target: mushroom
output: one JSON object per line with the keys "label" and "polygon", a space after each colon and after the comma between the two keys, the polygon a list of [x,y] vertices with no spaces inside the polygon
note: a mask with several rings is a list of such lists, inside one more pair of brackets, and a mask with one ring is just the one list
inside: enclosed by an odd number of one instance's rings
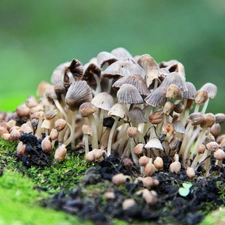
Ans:
{"label": "mushroom", "polygon": [[68,105],[70,109],[72,114],[70,120],[71,125],[72,129],[71,131],[71,135],[70,139],[71,139],[72,148],[76,147],[75,146],[74,140],[75,126],[76,117],[77,113],[76,112],[79,108],[82,103],[86,102],[90,102],[92,98],[91,88],[87,85],[86,81],[80,81],[82,80],[74,82],[70,85],[70,86],[66,94],[65,99],[66,104]]}

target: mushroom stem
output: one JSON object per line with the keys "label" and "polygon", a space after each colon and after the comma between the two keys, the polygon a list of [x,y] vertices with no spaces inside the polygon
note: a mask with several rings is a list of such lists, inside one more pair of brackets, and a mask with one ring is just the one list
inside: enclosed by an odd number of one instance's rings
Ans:
{"label": "mushroom stem", "polygon": [[57,99],[53,99],[55,105],[60,112],[65,118],[65,120],[68,120],[68,118],[64,110],[61,105]]}
{"label": "mushroom stem", "polygon": [[93,115],[90,115],[89,117],[92,130],[93,133],[92,138],[92,149],[98,148],[98,136],[97,127],[96,127],[97,125],[95,121],[95,119]]}
{"label": "mushroom stem", "polygon": [[198,148],[199,144],[202,144],[203,140],[204,142],[206,131],[207,133],[208,128],[206,127],[204,128],[202,128],[202,129],[194,146],[191,154],[190,159],[193,159],[194,155],[198,154],[197,153],[197,146]]}
{"label": "mushroom stem", "polygon": [[116,129],[119,118],[120,117],[116,117],[116,118],[110,132],[108,141],[107,154],[108,156],[111,155],[111,151],[112,143],[113,136],[115,129]]}
{"label": "mushroom stem", "polygon": [[85,154],[86,156],[89,151],[89,145],[88,140],[88,136],[89,135],[85,134],[84,133],[83,138],[85,146]]}
{"label": "mushroom stem", "polygon": [[93,74],[94,77],[96,81],[97,86],[95,91],[95,95],[99,94],[101,91],[101,86],[99,77],[95,74]]}
{"label": "mushroom stem", "polygon": [[69,126],[71,132],[69,137],[64,144],[66,146],[68,146],[71,142],[71,148],[74,149],[75,147],[75,139],[74,141],[75,128],[76,112],[75,110],[72,115],[72,117],[71,126],[67,121],[67,125]]}
{"label": "mushroom stem", "polygon": [[200,129],[200,127],[199,127],[193,132],[195,133],[191,133],[189,136],[191,135],[191,138],[190,138],[188,143],[185,144],[185,148],[183,153],[182,156],[182,162],[184,166],[186,163],[187,158],[189,153],[190,153],[190,149],[192,145],[194,142],[194,141],[199,133]]}
{"label": "mushroom stem", "polygon": [[209,103],[209,99],[211,98],[208,98],[204,104],[201,112],[204,113],[205,113]]}

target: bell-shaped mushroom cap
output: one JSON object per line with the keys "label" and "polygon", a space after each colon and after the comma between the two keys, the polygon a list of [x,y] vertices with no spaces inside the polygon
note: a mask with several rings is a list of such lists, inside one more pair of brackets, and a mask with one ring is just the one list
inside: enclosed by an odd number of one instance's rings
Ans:
{"label": "bell-shaped mushroom cap", "polygon": [[77,110],[82,103],[86,102],[90,102],[92,98],[92,93],[91,88],[87,85],[86,81],[77,81],[72,83],[67,92],[65,99],[66,104],[70,107],[71,110]]}
{"label": "bell-shaped mushroom cap", "polygon": [[145,117],[142,109],[138,107],[135,107],[131,109],[130,112],[130,113],[132,117],[136,123],[146,123],[147,121]]}
{"label": "bell-shaped mushroom cap", "polygon": [[168,88],[167,90],[166,97],[169,98],[173,99],[180,100],[183,98],[183,93],[181,89],[176,85],[175,84],[171,84]]}
{"label": "bell-shaped mushroom cap", "polygon": [[71,72],[75,80],[76,81],[80,80],[83,74],[83,67],[82,63],[78,60],[77,59],[73,59],[71,62],[71,63],[68,68],[66,68],[65,74],[68,74],[66,73]]}
{"label": "bell-shaped mushroom cap", "polygon": [[184,134],[185,130],[185,128],[183,124],[179,121],[175,121],[173,124],[174,130],[178,133]]}
{"label": "bell-shaped mushroom cap", "polygon": [[123,119],[125,118],[127,109],[126,108],[123,104],[119,103],[115,103],[117,104],[114,104],[111,108],[108,113],[109,116],[115,116],[119,117]]}
{"label": "bell-shaped mushroom cap", "polygon": [[101,109],[106,110],[108,111],[114,104],[114,100],[112,96],[106,92],[102,92],[98,94],[92,99],[91,103],[96,107]]}
{"label": "bell-shaped mushroom cap", "polygon": [[55,91],[58,93],[63,93],[65,92],[64,81],[63,83],[64,75],[67,67],[68,68],[70,66],[71,62],[67,62],[63,63],[56,67],[53,72],[51,78],[51,82],[55,87]]}
{"label": "bell-shaped mushroom cap", "polygon": [[208,92],[208,97],[212,99],[214,99],[217,93],[217,86],[211,83],[207,83],[203,85],[200,90],[202,90]]}
{"label": "bell-shaped mushroom cap", "polygon": [[101,74],[101,70],[97,64],[93,63],[87,63],[89,64],[85,64],[84,69],[84,73],[82,77],[82,80],[85,80],[88,84],[90,86],[93,88],[96,88],[97,83],[96,80],[95,75],[100,79]]}
{"label": "bell-shaped mushroom cap", "polygon": [[51,86],[51,84],[47,82],[43,81],[38,85],[38,87],[36,91],[36,95],[39,97],[43,96],[45,92],[46,89],[50,86]]}
{"label": "bell-shaped mushroom cap", "polygon": [[116,88],[120,88],[123,84],[130,84],[136,87],[136,88],[140,94],[146,96],[150,94],[150,91],[148,89],[144,80],[141,76],[137,74],[134,74],[130,76],[123,77],[119,79],[114,83],[112,87]]}
{"label": "bell-shaped mushroom cap", "polygon": [[132,60],[131,59],[128,59],[124,60],[119,60],[113,63],[108,67],[106,69],[102,74],[102,77],[117,78],[124,76],[129,76],[133,74],[140,74],[142,77],[145,73],[145,71],[136,63]]}
{"label": "bell-shaped mushroom cap", "polygon": [[168,61],[164,61],[160,63],[159,62],[159,67],[162,68],[167,68],[169,72],[176,72],[181,73],[184,77],[185,75],[185,70],[183,64],[176,60],[170,60]]}
{"label": "bell-shaped mushroom cap", "polygon": [[73,59],[70,64],[65,70],[63,78],[64,87],[67,89],[68,89],[72,82],[76,81],[81,80],[81,78],[83,74],[83,66],[81,62],[75,59]]}
{"label": "bell-shaped mushroom cap", "polygon": [[143,100],[140,94],[136,88],[133,85],[129,84],[123,84],[117,93],[118,102],[120,103],[133,104],[139,104],[143,103]]}
{"label": "bell-shaped mushroom cap", "polygon": [[142,55],[140,58],[139,56],[138,63],[139,65],[146,70],[147,70],[152,67],[158,67],[158,65],[154,59],[154,58],[149,55],[149,54],[146,54]]}
{"label": "bell-shaped mushroom cap", "polygon": [[185,77],[179,73],[175,72],[170,73],[166,78],[165,78],[161,84],[161,87],[163,87],[167,89],[171,84],[175,84],[176,85],[184,92],[186,92],[188,90],[185,82]]}
{"label": "bell-shaped mushroom cap", "polygon": [[118,60],[118,58],[112,54],[108,52],[104,51],[102,52],[100,52],[97,56],[97,61],[99,66],[100,64],[101,69],[104,66],[108,66],[112,64],[113,63]]}
{"label": "bell-shaped mushroom cap", "polygon": [[52,103],[54,102],[54,99],[57,99],[57,96],[53,85],[51,85],[47,87],[44,93],[44,94],[48,100]]}
{"label": "bell-shaped mushroom cap", "polygon": [[96,112],[97,110],[97,108],[90,102],[84,102],[86,103],[82,103],[79,108],[80,115],[83,117],[87,117],[92,114]]}
{"label": "bell-shaped mushroom cap", "polygon": [[146,143],[145,148],[148,149],[155,148],[156,149],[163,150],[163,147],[161,143],[158,138],[152,138]]}
{"label": "bell-shaped mushroom cap", "polygon": [[166,89],[160,86],[157,88],[145,98],[145,102],[149,105],[150,105],[154,107],[158,106],[162,105],[161,106],[165,104],[166,100]]}
{"label": "bell-shaped mushroom cap", "polygon": [[185,99],[189,99],[194,100],[196,93],[196,89],[194,85],[190,82],[185,82],[187,89],[187,91],[183,93],[183,98]]}
{"label": "bell-shaped mushroom cap", "polygon": [[145,78],[147,87],[151,87],[150,86],[153,82],[155,80],[159,78],[161,74],[160,71],[160,69],[156,67],[153,67],[149,68],[146,72],[146,76]]}
{"label": "bell-shaped mushroom cap", "polygon": [[111,54],[115,56],[116,58],[121,59],[128,59],[128,58],[132,59],[133,58],[132,56],[125,48],[119,47],[120,48],[116,48],[111,51]]}

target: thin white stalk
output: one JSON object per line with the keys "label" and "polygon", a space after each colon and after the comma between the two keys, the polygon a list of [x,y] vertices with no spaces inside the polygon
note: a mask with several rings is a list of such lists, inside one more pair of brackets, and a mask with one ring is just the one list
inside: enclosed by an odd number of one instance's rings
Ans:
{"label": "thin white stalk", "polygon": [[112,154],[111,153],[112,141],[114,132],[116,129],[119,118],[120,117],[116,117],[116,118],[110,132],[109,137],[107,150],[107,154],[108,156]]}

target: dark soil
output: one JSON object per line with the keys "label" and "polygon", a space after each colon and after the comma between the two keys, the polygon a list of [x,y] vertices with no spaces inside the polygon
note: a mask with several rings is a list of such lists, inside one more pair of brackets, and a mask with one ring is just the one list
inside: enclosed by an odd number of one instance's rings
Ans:
{"label": "dark soil", "polygon": [[[112,218],[118,218],[130,222],[144,221],[155,222],[158,224],[166,224],[170,223],[177,224],[188,224],[193,225],[201,222],[206,214],[222,205],[225,205],[225,201],[220,194],[219,184],[224,183],[225,176],[224,169],[215,168],[214,175],[207,178],[198,177],[194,181],[189,193],[185,198],[178,194],[178,190],[181,186],[183,182],[189,180],[184,172],[179,173],[181,174],[168,173],[164,171],[158,172],[155,176],[160,182],[159,186],[154,188],[158,195],[158,200],[156,204],[152,205],[148,205],[140,196],[135,193],[143,187],[142,182],[136,183],[127,183],[122,187],[116,187],[110,182],[113,175],[120,172],[130,175],[136,175],[135,169],[131,170],[127,170],[118,158],[111,156],[101,162],[98,167],[93,167],[87,170],[82,183],[77,184],[71,191],[65,190],[54,196],[54,198],[45,201],[45,206],[60,210],[76,215],[82,220],[91,220],[96,224],[112,224]],[[126,210],[122,210],[122,201],[128,198],[134,198],[138,204]],[[115,194],[115,199],[106,201],[103,196],[104,192],[111,189]],[[90,186],[89,195],[87,193],[88,186]],[[99,184],[99,186],[94,186],[94,184]]]}
{"label": "dark soil", "polygon": [[[159,186],[151,188],[157,192],[157,202],[152,205],[145,202],[141,195],[136,193],[143,188],[142,182],[128,182],[124,185],[120,186],[116,186],[111,182],[112,176],[118,173],[129,175],[134,178],[139,175],[139,168],[130,165],[126,166],[122,160],[115,156],[111,155],[93,167],[87,169],[82,180],[73,184],[70,188],[61,190],[52,198],[42,201],[43,207],[49,207],[57,210],[61,210],[74,215],[84,221],[91,220],[96,224],[113,224],[112,219],[117,218],[134,224],[145,221],[152,222],[156,224],[186,224],[191,225],[198,224],[203,220],[205,215],[223,205],[225,205],[225,191],[224,187],[225,179],[225,173],[224,168],[213,166],[211,169],[210,176],[206,177],[201,176],[201,167],[199,167],[197,177],[190,181],[187,177],[184,169],[178,174],[169,172],[169,162],[164,164],[164,170],[156,172],[155,176],[159,181]],[[17,156],[17,160],[22,162],[24,168],[39,167],[43,170],[52,164],[52,156],[46,153],[41,150],[41,141],[31,135],[24,135],[19,138],[27,145],[25,156]],[[192,183],[189,193],[186,197],[181,196],[178,191],[185,181]],[[129,198],[133,198],[137,204],[125,210],[122,209],[122,202]],[[115,198],[110,200],[105,200],[104,193],[111,190],[115,194]],[[37,190],[48,191],[45,187],[36,186]]]}

